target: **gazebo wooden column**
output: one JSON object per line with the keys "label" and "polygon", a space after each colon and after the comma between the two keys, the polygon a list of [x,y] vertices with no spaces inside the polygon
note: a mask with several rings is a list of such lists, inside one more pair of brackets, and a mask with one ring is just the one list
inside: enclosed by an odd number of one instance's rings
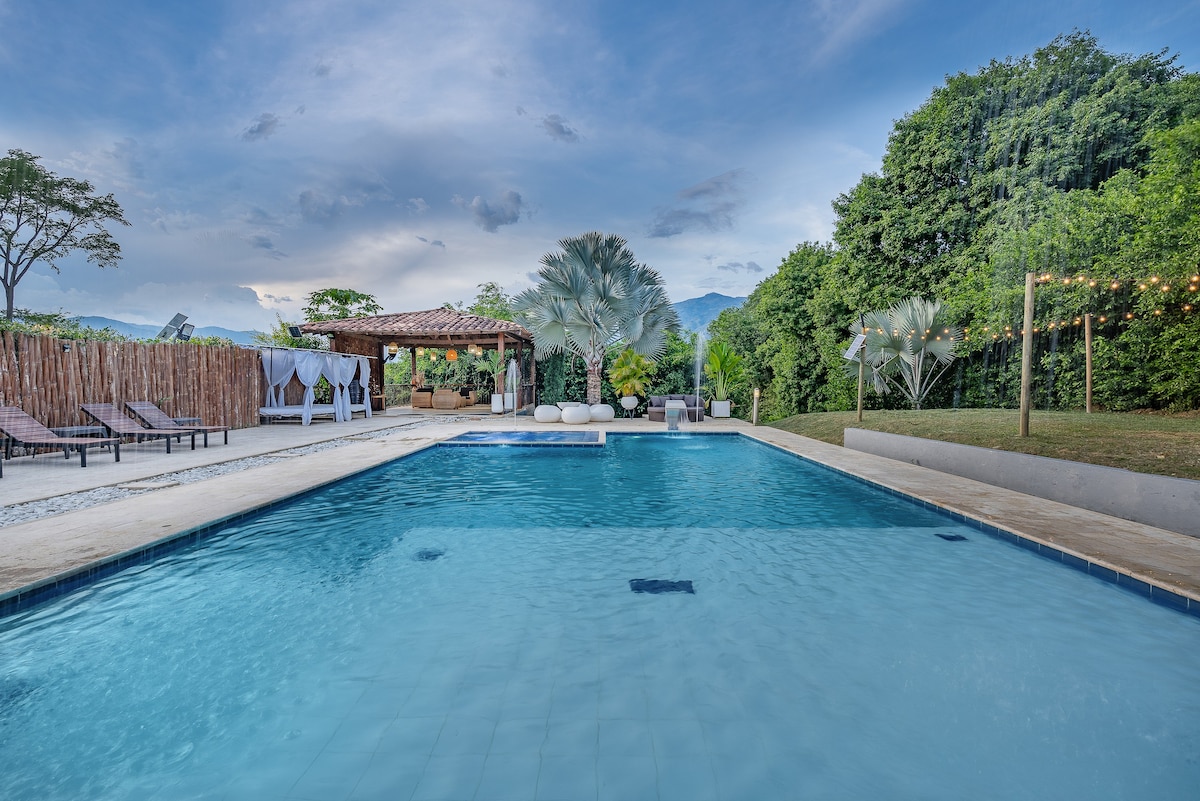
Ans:
{"label": "gazebo wooden column", "polygon": [[499,364],[502,368],[501,374],[497,377],[495,390],[502,393],[506,385],[507,371],[505,356],[505,337],[502,333],[497,336],[497,349],[499,357]]}

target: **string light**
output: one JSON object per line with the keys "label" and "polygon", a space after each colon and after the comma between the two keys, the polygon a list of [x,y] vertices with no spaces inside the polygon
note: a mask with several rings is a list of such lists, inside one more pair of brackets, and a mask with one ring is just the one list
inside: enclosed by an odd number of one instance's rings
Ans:
{"label": "string light", "polygon": [[[1075,275],[1056,276],[1051,272],[1043,272],[1035,277],[1035,282],[1040,284],[1059,283],[1065,287],[1086,282],[1089,288],[1095,289],[1104,283],[1108,289],[1117,292],[1127,285],[1141,291],[1157,288],[1161,296],[1169,294],[1176,289],[1169,281],[1158,275],[1152,275],[1139,281],[1135,280],[1107,279],[1097,280],[1082,272]],[[1081,325],[1083,320],[1081,316],[1068,320],[1045,322],[1033,329],[1035,333]],[[1189,277],[1186,286],[1187,292],[1194,293],[1200,291],[1200,272]],[[1192,313],[1198,304],[1191,302],[1184,302],[1172,307],[1183,313]],[[1119,315],[1116,319],[1123,322],[1135,320],[1139,313],[1127,311]],[[1108,315],[1093,315],[1093,319],[1101,325],[1110,321]],[[1147,314],[1161,318],[1167,310],[1160,307]],[[1009,326],[1004,326],[1004,336],[1011,340],[1013,329]],[[1000,340],[1000,333],[995,333],[992,340]],[[991,332],[990,326],[984,326],[982,331]],[[1020,337],[1024,334],[1024,330],[1017,332]],[[1185,285],[1181,283],[1178,287],[1181,291]],[[969,338],[964,330],[964,340]]]}

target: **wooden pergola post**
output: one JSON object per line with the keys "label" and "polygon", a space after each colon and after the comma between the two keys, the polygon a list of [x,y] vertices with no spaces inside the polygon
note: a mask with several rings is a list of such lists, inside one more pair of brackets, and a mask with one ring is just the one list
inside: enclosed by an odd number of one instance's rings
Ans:
{"label": "wooden pergola post", "polygon": [[502,370],[496,378],[496,385],[495,390],[503,395],[507,370],[505,359],[505,337],[502,333],[497,335],[497,348],[499,359],[499,364]]}
{"label": "wooden pergola post", "polygon": [[1093,377],[1091,312],[1084,315],[1085,349],[1085,412],[1090,414],[1092,411],[1092,393]]}
{"label": "wooden pergola post", "polygon": [[530,382],[531,386],[531,395],[530,402],[536,405],[537,401],[536,394],[536,356],[535,351],[531,349],[530,359],[531,363],[531,368],[530,372],[531,376]]}
{"label": "wooden pergola post", "polygon": [[1027,271],[1025,283],[1023,343],[1022,354],[1022,366],[1020,390],[1020,408],[1019,437],[1028,437],[1031,400],[1031,389],[1034,305],[1034,273]]}

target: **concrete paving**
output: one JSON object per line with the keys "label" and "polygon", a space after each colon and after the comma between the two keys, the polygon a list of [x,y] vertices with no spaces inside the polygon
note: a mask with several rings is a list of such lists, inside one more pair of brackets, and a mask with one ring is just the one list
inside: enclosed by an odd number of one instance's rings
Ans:
{"label": "concrete paving", "polygon": [[[228,446],[213,438],[208,449],[188,450],[186,443],[167,456],[160,442],[122,447],[120,464],[108,453],[93,451],[85,468],[50,454],[7,461],[0,483],[0,505],[7,506],[117,485],[149,487],[138,495],[0,528],[0,601],[52,583],[99,563],[212,523],[254,511],[293,495],[390,461],[469,430],[530,430],[598,428],[609,432],[665,430],[665,425],[642,418],[581,426],[536,423],[530,416],[494,416],[484,411],[460,410],[438,414],[394,409],[385,414],[343,423],[315,422],[308,427],[285,422],[231,432]],[[1175,594],[1200,614],[1200,539],[1110,517],[896,461],[846,449],[763,426],[754,427],[742,421],[708,419],[698,424],[684,424],[685,431],[738,431],[814,461],[930,503]],[[186,484],[160,479],[174,472],[264,456],[275,457],[238,471]],[[329,443],[321,452],[287,456],[290,450]]]}

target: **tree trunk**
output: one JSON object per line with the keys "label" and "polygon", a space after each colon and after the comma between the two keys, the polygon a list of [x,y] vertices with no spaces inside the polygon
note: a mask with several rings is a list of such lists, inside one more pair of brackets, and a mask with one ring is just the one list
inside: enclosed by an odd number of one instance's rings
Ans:
{"label": "tree trunk", "polygon": [[589,364],[587,375],[587,404],[594,405],[600,403],[601,393],[601,384],[600,365],[593,365]]}

